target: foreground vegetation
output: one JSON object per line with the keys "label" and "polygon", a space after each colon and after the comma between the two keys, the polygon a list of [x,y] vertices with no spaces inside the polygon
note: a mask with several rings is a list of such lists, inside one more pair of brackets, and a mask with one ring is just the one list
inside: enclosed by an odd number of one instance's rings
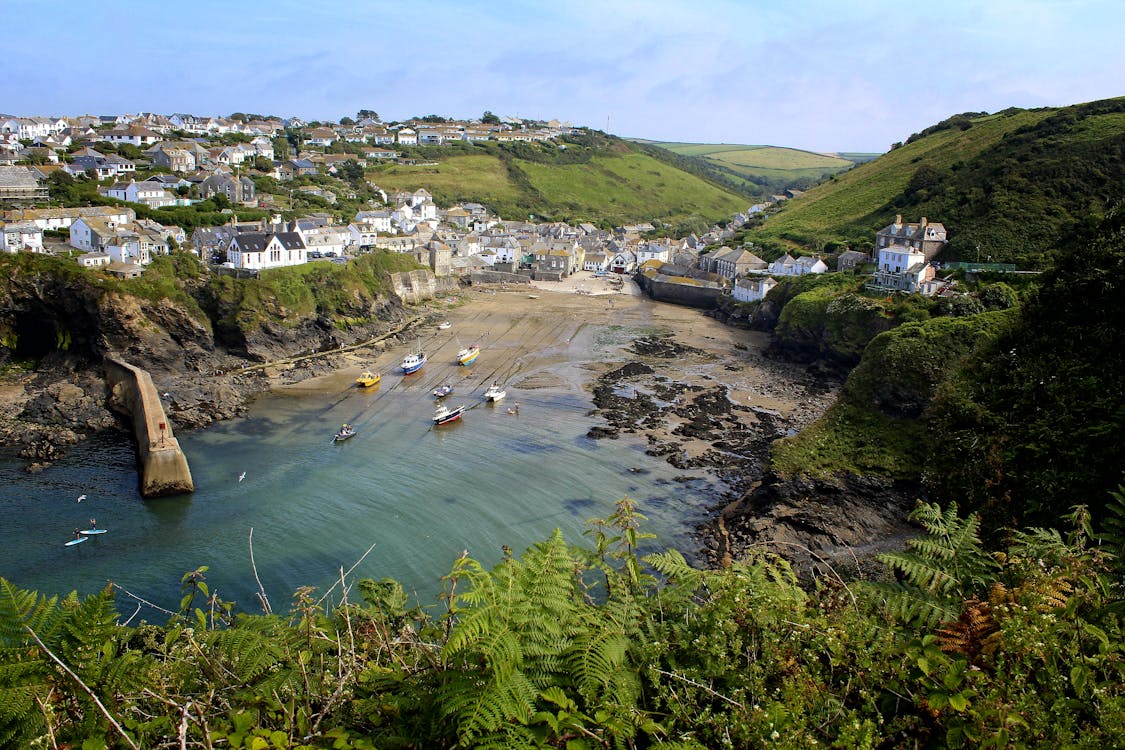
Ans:
{"label": "foreground vegetation", "polygon": [[[327,593],[298,589],[286,613],[271,613],[263,591],[261,614],[248,614],[208,593],[205,567],[184,575],[182,608],[163,624],[119,624],[112,588],[87,598],[46,599],[0,578],[0,744],[10,747],[392,748],[396,747],[607,748],[1019,746],[1102,748],[1125,743],[1125,642],[1122,631],[1122,525],[1096,540],[1082,510],[1074,512],[1069,534],[1038,530],[1016,533],[1003,554],[987,555],[979,540],[977,520],[923,505],[915,514],[927,531],[905,551],[882,559],[900,578],[894,585],[825,579],[803,589],[785,563],[764,553],[722,571],[695,571],[676,551],[637,557],[643,519],[625,499],[611,517],[591,524],[592,546],[572,547],[558,534],[487,571],[467,555],[453,562],[438,609],[413,607],[394,580],[345,580]],[[1117,520],[1125,522],[1125,498],[1117,496]]]}

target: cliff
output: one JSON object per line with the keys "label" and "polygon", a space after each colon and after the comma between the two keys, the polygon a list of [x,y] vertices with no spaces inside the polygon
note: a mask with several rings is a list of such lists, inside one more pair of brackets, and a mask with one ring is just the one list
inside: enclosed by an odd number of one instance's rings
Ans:
{"label": "cliff", "polygon": [[347,265],[315,264],[263,274],[262,280],[213,277],[187,255],[158,258],[140,279],[122,281],[79,268],[70,259],[22,254],[0,258],[0,370],[4,373],[0,399],[0,444],[19,446],[21,454],[38,465],[57,458],[66,446],[91,433],[121,424],[111,411],[103,374],[106,360],[113,357],[150,373],[157,392],[174,394],[166,405],[170,427],[198,427],[239,414],[262,386],[256,377],[232,377],[231,373],[255,364],[332,350],[381,336],[410,316],[405,307],[451,292],[455,283],[418,268],[411,258],[379,257],[357,260]]}

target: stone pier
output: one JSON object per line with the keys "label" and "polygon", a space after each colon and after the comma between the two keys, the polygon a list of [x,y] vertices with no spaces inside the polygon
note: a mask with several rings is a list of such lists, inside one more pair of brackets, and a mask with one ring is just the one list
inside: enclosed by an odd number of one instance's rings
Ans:
{"label": "stone pier", "polygon": [[186,459],[166,417],[160,397],[148,372],[120,360],[107,358],[105,362],[107,381],[110,391],[111,406],[131,418],[137,449],[140,490],[143,497],[152,498],[193,492],[194,485]]}

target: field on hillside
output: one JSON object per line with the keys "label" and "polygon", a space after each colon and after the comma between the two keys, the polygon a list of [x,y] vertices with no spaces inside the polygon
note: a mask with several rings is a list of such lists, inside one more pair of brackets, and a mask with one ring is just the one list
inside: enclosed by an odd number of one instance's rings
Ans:
{"label": "field on hillside", "polygon": [[[1040,110],[977,118],[969,130],[953,128],[940,131],[895,149],[877,159],[835,176],[812,191],[787,202],[783,210],[749,234],[752,241],[780,241],[793,245],[813,246],[832,241],[872,242],[875,228],[886,223],[884,213],[889,202],[904,190],[922,161],[935,168],[948,169],[955,164],[969,160],[996,144],[1007,133],[1021,126],[1034,124],[1053,112]],[[919,217],[905,217],[916,222]]]}
{"label": "field on hillside", "polygon": [[468,200],[489,206],[505,219],[523,219],[529,214],[552,220],[604,222],[613,225],[654,219],[673,224],[691,220],[713,223],[746,209],[748,201],[698,178],[639,152],[620,155],[600,154],[581,164],[550,164],[514,158],[507,165],[501,157],[490,154],[441,156],[436,165],[424,166],[384,165],[366,170],[367,178],[388,192],[426,188],[441,206]]}
{"label": "field on hillside", "polygon": [[855,160],[831,154],[824,154],[784,147],[735,144],[709,144],[670,142],[654,144],[681,155],[702,158],[718,168],[748,180],[755,178],[793,183],[799,180],[816,181],[829,174],[833,174],[850,168],[855,165]]}
{"label": "field on hillside", "polygon": [[486,154],[476,155],[460,155],[440,159],[437,165],[422,166],[384,165],[366,171],[367,178],[389,193],[395,191],[412,191],[422,187],[428,190],[439,205],[448,205],[462,201],[472,201],[488,205],[513,202],[519,198],[520,190],[510,179],[506,168],[498,157]]}

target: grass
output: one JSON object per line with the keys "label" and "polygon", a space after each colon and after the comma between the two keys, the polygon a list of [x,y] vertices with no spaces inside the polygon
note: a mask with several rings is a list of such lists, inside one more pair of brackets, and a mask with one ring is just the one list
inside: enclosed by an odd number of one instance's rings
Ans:
{"label": "grass", "polygon": [[752,241],[781,241],[794,246],[813,246],[832,241],[871,241],[876,230],[887,223],[887,217],[880,215],[878,210],[903,191],[920,163],[924,162],[936,168],[950,168],[956,163],[969,160],[997,143],[1007,133],[1021,126],[1032,124],[1050,115],[1051,111],[1018,111],[1009,115],[994,115],[973,120],[973,128],[963,131],[955,128],[938,132],[893,150],[877,159],[838,175],[815,189],[787,202],[782,210],[747,236]]}
{"label": "grass", "polygon": [[367,170],[367,178],[387,191],[427,189],[439,204],[446,205],[467,200],[488,206],[507,219],[524,219],[529,214],[551,220],[584,221],[615,225],[645,220],[675,223],[699,215],[714,223],[746,208],[747,200],[725,191],[701,179],[640,153],[628,152],[620,155],[598,154],[583,164],[551,164],[511,158],[511,169],[500,157],[490,154],[443,156],[436,166],[412,166],[386,165]]}
{"label": "grass", "polygon": [[544,213],[551,212],[559,219],[596,221],[600,219],[617,224],[640,218],[675,223],[696,215],[718,220],[745,208],[746,200],[722,190],[694,176],[639,153],[631,153],[618,156],[596,156],[588,164],[549,165],[520,161],[516,164],[527,176],[529,182],[548,204]]}
{"label": "grass", "polygon": [[803,179],[814,181],[852,167],[856,160],[832,154],[825,154],[784,147],[757,145],[684,143],[673,142],[654,144],[680,155],[701,158],[721,170],[729,172],[746,180],[766,178],[784,183],[792,183]]}
{"label": "grass", "polygon": [[478,202],[486,205],[517,201],[520,196],[520,189],[511,179],[502,161],[493,154],[443,156],[436,166],[418,166],[386,165],[367,170],[367,177],[388,192],[403,190],[410,191],[423,187],[433,194],[436,202],[443,205],[464,201]]}

